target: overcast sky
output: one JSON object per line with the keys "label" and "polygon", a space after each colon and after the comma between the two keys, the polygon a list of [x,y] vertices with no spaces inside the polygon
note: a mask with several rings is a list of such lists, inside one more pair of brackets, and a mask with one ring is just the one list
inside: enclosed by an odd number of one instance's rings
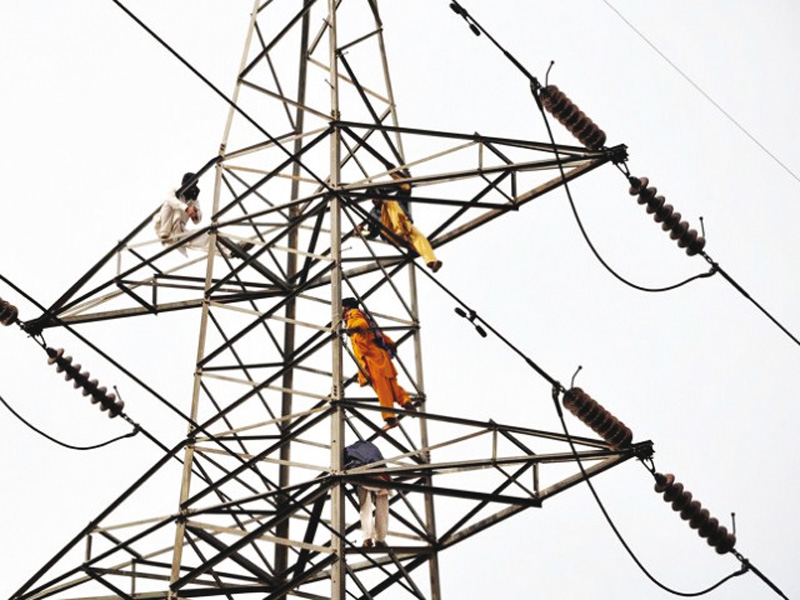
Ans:
{"label": "overcast sky", "polygon": [[[636,441],[653,440],[656,468],[675,475],[726,526],[736,513],[737,549],[790,597],[800,597],[798,494],[800,347],[719,274],[666,293],[645,293],[624,285],[605,270],[586,245],[562,189],[439,250],[444,266],[438,278],[549,373],[566,383],[580,365],[577,383],[632,428]],[[464,7],[540,80],[554,60],[549,77],[607,132],[609,145],[627,144],[632,174],[646,175],[694,227],[705,225],[708,255],[795,336],[800,336],[797,226],[800,222],[797,97],[800,90],[800,54],[796,37],[800,8],[790,0],[693,2],[465,0]],[[0,273],[47,306],[157,205],[178,174],[207,162],[217,152],[227,112],[226,105],[110,2],[0,1],[0,199]],[[642,574],[615,538],[586,486],[579,486],[448,551],[442,557],[442,587],[445,598],[481,598],[501,592],[505,598],[671,598]],[[547,141],[525,77],[484,37],[476,38],[443,0],[381,2],[399,118],[404,125]],[[0,507],[0,597],[7,597],[159,456],[159,451],[141,437],[88,453],[64,449],[38,436],[0,407],[3,492]],[[453,313],[453,302],[425,281],[420,289],[427,396],[439,412],[560,431],[547,384],[495,338],[483,339]],[[600,498],[632,550],[660,583],[683,592],[700,591],[740,567],[733,555],[719,556],[656,495],[647,469],[631,460],[594,479]],[[664,287],[709,269],[702,257],[688,258],[632,198],[621,174],[611,164],[575,182],[571,190],[587,233],[604,260],[625,278],[642,286]],[[109,421],[52,371],[39,347],[14,327],[0,329],[0,395],[27,419],[55,437],[76,445],[97,443],[128,431],[124,421]],[[250,0],[149,0],[129,6],[223,91],[232,91],[251,6]],[[174,387],[189,400],[198,317],[190,315],[180,337],[160,340],[158,319],[137,321],[137,339],[110,325],[85,330],[96,343],[146,371],[149,356],[173,362]],[[738,600],[778,597],[751,572],[706,597]],[[38,316],[37,309],[0,281],[0,296],[18,304],[23,320]],[[129,399],[130,410],[148,427],[148,408]],[[69,336],[53,331],[51,345],[71,344]],[[92,363],[91,371],[114,378],[111,367]],[[555,127],[557,142],[575,144],[568,132]],[[571,432],[590,436],[590,430],[571,418]]]}

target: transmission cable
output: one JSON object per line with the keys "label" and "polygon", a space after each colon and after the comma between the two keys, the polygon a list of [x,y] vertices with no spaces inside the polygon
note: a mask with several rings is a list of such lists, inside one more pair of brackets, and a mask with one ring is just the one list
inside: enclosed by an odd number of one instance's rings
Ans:
{"label": "transmission cable", "polygon": [[283,152],[294,162],[303,168],[317,183],[328,191],[332,191],[326,182],[320,178],[291,152],[281,144],[279,140],[273,136],[235,102],[224,93],[187,60],[130,10],[119,0],[111,0],[125,13],[168,51],[220,97],[232,108],[242,116],[272,143]]}
{"label": "transmission cable", "polygon": [[800,183],[800,178],[785,164],[780,160],[731,115],[725,110],[720,105],[671,60],[649,39],[638,29],[614,6],[607,0],[602,0],[613,12],[685,80],[693,87],[704,97],[732,123],[777,164],[793,178]]}
{"label": "transmission cable", "polygon": [[0,402],[18,419],[24,424],[38,434],[44,437],[52,442],[69,449],[82,451],[98,449],[123,439],[137,435],[140,427],[136,426],[133,431],[101,443],[87,446],[78,446],[66,443],[46,433],[32,424],[24,418],[0,395]]}

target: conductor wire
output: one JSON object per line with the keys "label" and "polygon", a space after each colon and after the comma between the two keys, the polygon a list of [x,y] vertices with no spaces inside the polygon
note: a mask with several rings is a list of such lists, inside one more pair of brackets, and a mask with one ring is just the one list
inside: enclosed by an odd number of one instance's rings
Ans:
{"label": "conductor wire", "polygon": [[69,449],[82,451],[98,449],[128,437],[132,437],[139,433],[141,428],[136,424],[134,430],[128,433],[98,444],[86,446],[78,446],[66,443],[46,433],[32,424],[24,418],[0,395],[0,401],[15,417],[32,430],[41,436],[58,445]]}

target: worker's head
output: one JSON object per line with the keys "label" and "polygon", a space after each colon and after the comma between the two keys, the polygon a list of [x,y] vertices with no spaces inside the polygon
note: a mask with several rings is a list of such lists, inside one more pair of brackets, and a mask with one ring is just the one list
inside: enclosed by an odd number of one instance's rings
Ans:
{"label": "worker's head", "polygon": [[199,195],[200,188],[197,186],[196,173],[188,172],[183,175],[181,185],[182,188],[187,185],[191,183],[191,186],[184,191],[183,196],[185,198],[188,200],[196,200]]}
{"label": "worker's head", "polygon": [[357,299],[352,297],[342,298],[342,310],[344,314],[349,310],[358,308],[359,304]]}

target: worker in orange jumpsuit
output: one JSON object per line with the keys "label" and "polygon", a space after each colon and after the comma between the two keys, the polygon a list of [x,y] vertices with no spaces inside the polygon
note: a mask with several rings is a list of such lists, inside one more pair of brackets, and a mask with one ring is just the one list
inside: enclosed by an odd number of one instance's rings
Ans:
{"label": "worker in orange jumpsuit", "polygon": [[[342,299],[343,315],[346,331],[350,335],[351,344],[359,366],[358,379],[361,386],[371,385],[376,393],[381,407],[391,409],[396,404],[407,410],[415,410],[415,406],[408,394],[397,382],[397,372],[390,358],[395,350],[395,344],[391,339],[378,329],[368,316],[358,308],[358,301],[354,298]],[[394,412],[383,410],[381,414],[386,424],[385,429],[393,427],[398,423]]]}
{"label": "worker in orange jumpsuit", "polygon": [[[384,238],[387,231],[416,251],[423,259],[428,267],[435,273],[441,268],[442,262],[436,258],[429,240],[414,226],[403,205],[405,199],[411,194],[411,185],[406,182],[389,188],[389,192],[395,191],[399,200],[376,198],[372,200],[374,207],[370,213],[375,221],[379,221],[385,231],[374,222],[370,222],[367,237],[371,239],[376,237],[380,232]],[[395,179],[402,179],[402,175],[394,171],[391,176]]]}

